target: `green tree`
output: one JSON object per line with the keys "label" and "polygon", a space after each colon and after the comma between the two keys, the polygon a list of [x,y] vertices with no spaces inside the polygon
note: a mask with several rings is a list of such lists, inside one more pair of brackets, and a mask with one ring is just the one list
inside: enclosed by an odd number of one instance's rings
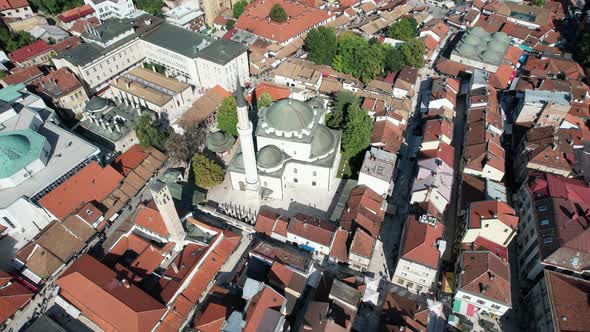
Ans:
{"label": "green tree", "polygon": [[145,114],[139,118],[139,120],[134,129],[139,140],[141,146],[146,147],[153,146],[161,150],[165,141],[168,135],[167,130],[162,130],[154,124],[150,115]]}
{"label": "green tree", "polygon": [[200,123],[186,128],[185,128],[183,136],[174,132],[167,138],[164,145],[167,154],[171,159],[183,163],[189,162],[187,161],[204,146],[206,138],[204,124]]}
{"label": "green tree", "polygon": [[232,30],[236,23],[236,20],[230,19],[226,21],[225,28],[227,31]]}
{"label": "green tree", "polygon": [[576,60],[582,65],[586,67],[590,66],[590,29],[584,29],[579,33],[577,38],[574,52],[574,56]]}
{"label": "green tree", "polygon": [[322,26],[316,29],[312,29],[307,35],[304,42],[304,49],[309,52],[308,59],[317,64],[326,65],[330,65],[336,55],[338,45],[335,30],[330,27]]}
{"label": "green tree", "polygon": [[400,49],[392,47],[388,45],[384,45],[385,53],[384,65],[384,69],[389,72],[397,72],[402,69],[406,62],[405,58]]}
{"label": "green tree", "polygon": [[222,167],[202,154],[195,154],[192,159],[192,164],[193,170],[195,177],[195,184],[200,187],[205,188],[209,188],[214,186],[223,182],[224,178],[224,171]]}
{"label": "green tree", "polygon": [[403,18],[399,20],[390,26],[387,33],[389,37],[397,40],[406,41],[410,41],[418,36],[417,22],[414,18],[409,17]]}
{"label": "green tree", "polygon": [[223,101],[217,113],[217,127],[224,132],[233,136],[238,136],[237,125],[238,121],[237,116],[236,100],[234,96],[227,96]]}
{"label": "green tree", "polygon": [[385,55],[382,45],[375,43],[370,43],[361,37],[350,33],[343,33],[338,39],[338,53],[334,58],[332,62],[332,66],[335,70],[349,74],[360,79],[365,83],[372,79],[383,72]]}
{"label": "green tree", "polygon": [[84,0],[31,0],[29,2],[35,11],[39,11],[40,10],[44,12],[49,14],[56,15],[62,12],[79,6],[84,4]]}
{"label": "green tree", "polygon": [[271,95],[268,93],[266,92],[257,97],[257,106],[259,109],[265,107],[269,106],[272,103],[273,99]]}
{"label": "green tree", "polygon": [[545,0],[533,0],[531,3],[533,6],[544,7],[545,3]]}
{"label": "green tree", "polygon": [[346,124],[344,128],[342,140],[342,145],[345,156],[352,158],[368,147],[370,143],[372,128],[372,120],[368,113],[360,108],[359,104],[355,103],[350,106],[348,110],[348,114]]}
{"label": "green tree", "polygon": [[4,50],[9,53],[19,48],[23,47],[32,43],[34,38],[28,33],[23,31],[17,32],[12,32],[6,28],[0,28],[0,47]]}
{"label": "green tree", "polygon": [[424,64],[424,55],[426,52],[426,47],[424,43],[421,39],[414,39],[404,43],[400,46],[400,50],[404,57],[407,64],[415,68],[421,68]]}
{"label": "green tree", "polygon": [[351,92],[346,90],[342,90],[337,93],[334,109],[327,123],[328,126],[334,129],[341,129],[343,126],[347,117],[349,107],[353,104],[359,104],[359,99]]}
{"label": "green tree", "polygon": [[162,8],[164,4],[162,0],[135,0],[135,3],[137,8],[155,16],[160,15],[162,12]]}
{"label": "green tree", "polygon": [[282,23],[286,21],[288,18],[288,16],[284,9],[281,5],[277,3],[272,6],[270,11],[269,16],[272,20],[278,23]]}
{"label": "green tree", "polygon": [[238,19],[243,13],[245,9],[245,8],[248,4],[249,3],[245,0],[240,0],[234,4],[233,7],[233,15],[235,19]]}

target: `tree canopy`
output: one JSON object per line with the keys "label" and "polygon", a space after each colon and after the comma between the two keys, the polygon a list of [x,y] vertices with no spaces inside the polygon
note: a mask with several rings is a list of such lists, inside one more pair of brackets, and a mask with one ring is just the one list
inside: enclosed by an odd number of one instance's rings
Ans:
{"label": "tree canopy", "polygon": [[237,128],[238,121],[237,116],[236,100],[234,96],[229,96],[224,99],[217,113],[217,127],[224,132],[233,136],[238,136]]}
{"label": "tree canopy", "polygon": [[158,126],[154,124],[150,115],[144,113],[139,119],[134,129],[139,140],[141,146],[146,147],[153,146],[161,150],[168,135],[168,130],[161,130]]}
{"label": "tree canopy", "polygon": [[590,66],[590,29],[583,29],[578,35],[576,42],[574,55],[576,60],[582,65],[586,67]]}
{"label": "tree canopy", "polygon": [[35,11],[40,10],[44,12],[49,14],[56,15],[70,9],[80,6],[84,4],[84,0],[31,0],[29,2]]}
{"label": "tree canopy", "polygon": [[355,103],[349,106],[347,118],[343,133],[342,143],[344,154],[349,157],[354,157],[369,146],[372,132],[372,120],[368,113],[360,108],[359,103]]}
{"label": "tree canopy", "polygon": [[418,36],[417,21],[411,17],[406,17],[408,18],[403,18],[399,20],[390,26],[387,33],[389,37],[398,40],[404,41],[408,41],[412,40]]}
{"label": "tree canopy", "polygon": [[385,52],[384,67],[385,71],[390,72],[397,72],[402,69],[406,62],[405,58],[403,54],[399,48],[395,48],[387,45],[385,47]]}
{"label": "tree canopy", "polygon": [[424,64],[424,55],[426,52],[426,47],[424,43],[421,39],[414,39],[409,41],[405,42],[400,46],[400,50],[404,57],[406,63],[411,66],[415,68],[421,68]]}
{"label": "tree canopy", "polygon": [[9,53],[19,48],[23,47],[32,43],[33,39],[31,35],[26,32],[22,31],[18,32],[12,32],[6,28],[0,28],[0,47],[8,53]]}
{"label": "tree canopy", "polygon": [[205,129],[202,124],[197,124],[185,130],[183,135],[173,132],[166,140],[164,146],[168,156],[175,161],[185,163],[196,153],[200,151],[206,140],[205,133]]}
{"label": "tree canopy", "polygon": [[243,13],[245,9],[245,8],[248,4],[249,3],[245,0],[240,0],[233,4],[233,15],[235,19],[238,19]]}
{"label": "tree canopy", "polygon": [[344,125],[347,118],[348,110],[351,105],[360,103],[359,99],[350,91],[343,90],[338,92],[336,96],[336,100],[333,111],[326,124],[330,127],[334,129],[341,129]]}
{"label": "tree canopy", "polygon": [[320,26],[319,28],[310,30],[304,41],[304,49],[309,52],[308,59],[316,64],[327,65],[331,65],[337,51],[337,37],[334,29],[330,27]]}
{"label": "tree canopy", "polygon": [[338,39],[337,55],[333,58],[332,66],[335,70],[346,73],[358,78],[364,82],[368,82],[376,76],[382,73],[384,66],[385,54],[382,45],[377,43],[370,43],[363,38],[353,34],[342,34]]}
{"label": "tree canopy", "polygon": [[288,15],[284,9],[281,5],[277,3],[272,6],[270,11],[269,16],[272,20],[278,23],[282,23],[286,21],[288,19]]}
{"label": "tree canopy", "polygon": [[136,0],[134,1],[135,3],[137,8],[155,16],[160,15],[162,12],[162,8],[164,4],[162,0]]}
{"label": "tree canopy", "polygon": [[204,155],[198,153],[193,156],[192,161],[192,166],[195,177],[195,184],[200,187],[205,188],[209,188],[214,186],[223,182],[224,178],[224,171],[222,167],[212,160],[211,160]]}
{"label": "tree canopy", "polygon": [[544,7],[545,3],[545,0],[532,0],[531,3],[532,5],[540,7]]}
{"label": "tree canopy", "polygon": [[269,106],[272,103],[273,99],[271,95],[269,93],[265,92],[258,96],[257,99],[257,106],[259,109],[265,107]]}

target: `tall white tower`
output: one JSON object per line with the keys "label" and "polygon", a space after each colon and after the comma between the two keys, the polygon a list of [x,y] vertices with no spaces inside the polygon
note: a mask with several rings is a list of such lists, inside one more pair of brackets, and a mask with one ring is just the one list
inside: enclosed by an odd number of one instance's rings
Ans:
{"label": "tall white tower", "polygon": [[237,80],[237,87],[235,91],[235,95],[237,104],[237,109],[238,123],[237,128],[240,140],[242,155],[246,178],[246,189],[252,191],[258,191],[260,184],[257,169],[256,159],[254,150],[253,131],[252,124],[249,119],[248,112],[248,105],[244,97],[243,89],[238,78]]}
{"label": "tall white tower", "polygon": [[150,191],[168,231],[170,235],[170,241],[175,242],[175,249],[179,250],[183,248],[185,240],[185,232],[181,221],[176,210],[174,203],[169,190],[166,184],[157,180],[150,185]]}

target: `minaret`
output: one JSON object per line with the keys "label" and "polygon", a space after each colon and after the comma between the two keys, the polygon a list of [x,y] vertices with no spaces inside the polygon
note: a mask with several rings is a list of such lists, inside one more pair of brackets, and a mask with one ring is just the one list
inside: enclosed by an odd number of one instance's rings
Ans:
{"label": "minaret", "polygon": [[149,187],[153,199],[157,206],[159,212],[170,235],[170,241],[176,243],[175,249],[179,250],[183,248],[185,240],[185,232],[181,221],[176,210],[174,203],[167,185],[159,180],[155,180]]}
{"label": "minaret", "polygon": [[246,176],[246,190],[258,191],[260,185],[257,171],[256,156],[255,158],[254,144],[252,132],[253,132],[252,124],[249,119],[248,112],[248,105],[244,97],[243,89],[238,78],[237,81],[237,87],[235,93],[237,108],[238,123],[237,128],[240,141],[244,167]]}

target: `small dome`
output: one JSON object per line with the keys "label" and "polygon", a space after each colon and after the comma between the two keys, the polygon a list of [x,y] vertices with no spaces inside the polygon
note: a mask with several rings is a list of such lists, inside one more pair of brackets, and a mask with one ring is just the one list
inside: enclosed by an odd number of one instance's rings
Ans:
{"label": "small dome", "polygon": [[274,103],[265,110],[264,119],[270,128],[274,128],[275,130],[287,132],[298,131],[308,128],[314,122],[314,112],[310,105],[298,100],[290,99],[284,99]]}
{"label": "small dome", "polygon": [[499,31],[501,32],[495,32],[492,34],[492,38],[497,41],[499,41],[505,43],[509,41],[509,38],[506,33]]}
{"label": "small dome", "polygon": [[324,107],[324,102],[321,98],[317,97],[313,97],[315,98],[312,98],[306,102],[311,108],[316,109],[323,109]]}
{"label": "small dome", "polygon": [[467,56],[471,56],[475,54],[476,50],[473,46],[466,44],[461,44],[457,49],[458,52],[462,55]]}
{"label": "small dome", "polygon": [[104,110],[109,104],[108,100],[97,96],[93,96],[89,101],[86,106],[86,110],[92,112],[96,112]]}
{"label": "small dome", "polygon": [[494,63],[498,61],[499,58],[500,60],[502,56],[500,53],[492,51],[493,50],[485,50],[487,51],[483,51],[480,56],[481,58],[482,59],[487,62]]}
{"label": "small dome", "polygon": [[283,161],[283,152],[277,147],[273,145],[269,145],[264,147],[258,152],[257,157],[257,163],[260,167],[268,169],[277,167],[281,165]]}
{"label": "small dome", "polygon": [[234,157],[232,161],[233,166],[239,169],[244,169],[244,167],[243,156],[241,152],[238,152]]}
{"label": "small dome", "polygon": [[330,129],[325,126],[319,125],[317,129],[312,140],[311,145],[311,153],[312,157],[317,157],[324,156],[332,150],[334,146],[335,139],[334,135]]}
{"label": "small dome", "polygon": [[222,153],[230,149],[233,144],[236,140],[230,135],[225,134],[221,130],[211,134],[207,136],[207,148],[211,151],[218,153]]}
{"label": "small dome", "polygon": [[506,45],[504,43],[493,40],[487,43],[487,48],[495,52],[500,52],[504,51]]}
{"label": "small dome", "polygon": [[475,36],[482,36],[487,35],[487,34],[486,30],[483,27],[477,26],[468,31],[468,34]]}
{"label": "small dome", "polygon": [[27,137],[23,135],[19,134],[14,134],[0,137],[0,159],[5,160],[17,160],[21,158],[28,153],[30,147],[30,143]]}
{"label": "small dome", "polygon": [[463,43],[464,43],[471,46],[476,46],[480,44],[481,40],[481,38],[475,35],[470,34],[466,34],[462,39]]}

